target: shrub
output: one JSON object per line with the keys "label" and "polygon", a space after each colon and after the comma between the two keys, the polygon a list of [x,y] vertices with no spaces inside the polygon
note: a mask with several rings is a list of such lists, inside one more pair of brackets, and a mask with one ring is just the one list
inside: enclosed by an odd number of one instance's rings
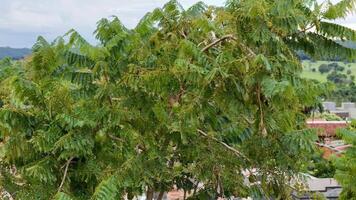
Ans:
{"label": "shrub", "polygon": [[342,66],[338,65],[335,69],[337,71],[342,71],[340,72],[344,71],[345,68]]}
{"label": "shrub", "polygon": [[322,113],[319,117],[326,120],[327,121],[342,121],[342,118],[341,118],[335,114],[326,112]]}
{"label": "shrub", "polygon": [[347,75],[343,74],[333,71],[332,73],[328,74],[327,79],[327,80],[332,82],[336,84],[342,84],[350,82],[350,81],[347,80]]}
{"label": "shrub", "polygon": [[320,65],[318,71],[319,69],[319,72],[323,74],[323,73],[327,73],[330,72],[331,68],[332,69],[329,65],[325,64],[322,64]]}

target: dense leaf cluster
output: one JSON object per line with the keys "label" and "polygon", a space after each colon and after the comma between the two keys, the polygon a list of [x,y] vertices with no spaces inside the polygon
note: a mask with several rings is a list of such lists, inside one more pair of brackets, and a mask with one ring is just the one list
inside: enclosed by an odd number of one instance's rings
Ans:
{"label": "dense leaf cluster", "polygon": [[[315,1],[295,0],[282,1],[262,0],[230,0],[225,7],[212,7],[200,2],[185,10],[175,1],[170,1],[162,8],[147,14],[134,29],[125,28],[117,18],[99,20],[95,35],[100,44],[93,47],[74,30],[50,43],[40,37],[33,48],[33,55],[23,66],[2,77],[0,97],[4,104],[0,111],[0,128],[3,140],[1,147],[1,185],[17,199],[111,199],[130,198],[145,193],[150,200],[157,191],[159,200],[164,193],[175,187],[191,192],[192,198],[201,199],[236,196],[272,197],[282,199],[289,198],[290,188],[314,151],[315,134],[305,127],[304,108],[317,105],[318,97],[328,88],[300,77],[302,66],[295,52],[301,50],[314,57],[325,56],[353,59],[356,51],[334,43],[334,38],[354,40],[354,31],[322,20],[343,17],[354,7],[354,1],[343,1],[346,5],[318,5]],[[345,14],[334,13],[335,9]]]}
{"label": "dense leaf cluster", "polygon": [[356,199],[356,170],[355,172],[356,166],[356,121],[352,121],[348,128],[339,131],[339,136],[349,144],[351,145],[346,151],[344,155],[336,160],[336,172],[335,177],[339,183],[343,185],[343,190],[341,194],[340,199],[348,199],[352,200]]}

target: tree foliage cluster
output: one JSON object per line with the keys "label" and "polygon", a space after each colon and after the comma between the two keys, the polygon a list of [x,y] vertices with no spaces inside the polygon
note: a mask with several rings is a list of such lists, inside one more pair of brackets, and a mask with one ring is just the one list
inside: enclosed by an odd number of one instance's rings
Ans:
{"label": "tree foliage cluster", "polygon": [[335,163],[336,168],[336,172],[335,177],[339,183],[341,183],[343,187],[343,190],[341,195],[341,199],[348,199],[352,200],[356,199],[356,162],[356,121],[352,121],[348,128],[339,131],[338,136],[340,137],[348,143],[353,145],[347,149],[345,154],[340,158],[337,159]]}
{"label": "tree foliage cluster", "polygon": [[340,72],[344,71],[345,68],[342,66],[341,66],[337,63],[330,63],[328,64],[321,64],[318,68],[319,72],[323,74],[324,73],[330,73],[328,72],[333,71],[337,72],[340,71]]}
{"label": "tree foliage cluster", "polygon": [[322,73],[328,73],[327,77],[327,80],[335,85],[335,89],[329,94],[327,98],[334,101],[339,102],[356,102],[356,94],[355,75],[353,75],[351,69],[348,69],[344,74],[345,67],[339,65],[339,64],[335,63],[331,63],[329,64],[323,64],[319,66],[319,72]]}
{"label": "tree foliage cluster", "polygon": [[314,154],[308,167],[308,173],[313,176],[319,178],[333,178],[335,174],[335,165],[332,159],[327,159],[323,158],[323,153],[321,149]]}
{"label": "tree foliage cluster", "polygon": [[331,73],[327,75],[327,80],[331,82],[336,84],[337,85],[351,85],[349,84],[353,85],[354,83],[350,75],[350,80],[349,78],[346,74],[337,72],[335,71],[331,72]]}
{"label": "tree foliage cluster", "polygon": [[329,94],[328,99],[338,102],[356,102],[356,85],[352,84],[348,85],[337,85],[334,91]]}
{"label": "tree foliage cluster", "polygon": [[3,140],[1,144],[1,186],[16,199],[111,199],[132,198],[145,192],[147,199],[152,199],[155,192],[160,200],[164,193],[175,187],[191,193],[191,199],[207,199],[221,197],[246,197],[286,199],[290,197],[291,186],[299,176],[298,172],[304,169],[315,149],[316,134],[305,126],[304,108],[317,105],[320,96],[329,87],[299,77],[303,67],[295,52],[302,50],[312,57],[341,57],[345,59],[355,59],[355,50],[340,46],[334,39],[355,40],[355,31],[326,21],[344,17],[355,8],[355,0],[345,0],[335,5],[330,3],[320,5],[314,0],[290,0],[286,1],[258,0],[229,0],[224,7],[207,6],[202,1],[185,10],[177,1],[169,1],[165,6],[145,15],[135,28],[129,30],[116,18],[99,20],[95,34],[100,44],[95,46],[90,44],[74,30],[52,42],[40,37],[33,47],[33,54],[23,66],[12,68],[0,68],[1,80],[0,95],[3,105],[0,111],[0,129]]}

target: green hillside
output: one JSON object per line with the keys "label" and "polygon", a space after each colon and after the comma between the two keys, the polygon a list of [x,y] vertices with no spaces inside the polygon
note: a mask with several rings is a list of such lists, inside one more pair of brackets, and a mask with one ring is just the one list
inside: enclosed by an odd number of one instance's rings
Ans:
{"label": "green hillside", "polygon": [[4,47],[0,47],[0,59],[4,58],[5,57],[11,57],[13,59],[20,59],[30,54],[31,53],[31,49],[25,48],[18,48]]}
{"label": "green hillside", "polygon": [[351,70],[351,74],[347,75],[349,76],[352,75],[356,76],[356,63],[346,63],[342,62],[326,61],[318,61],[314,62],[312,61],[307,60],[303,61],[304,70],[302,74],[302,76],[307,78],[314,79],[315,79],[322,82],[326,82],[327,80],[327,75],[332,72],[324,73],[323,74],[319,72],[319,66],[323,64],[337,63],[339,65],[344,67],[345,68],[341,73],[347,74],[347,70]]}

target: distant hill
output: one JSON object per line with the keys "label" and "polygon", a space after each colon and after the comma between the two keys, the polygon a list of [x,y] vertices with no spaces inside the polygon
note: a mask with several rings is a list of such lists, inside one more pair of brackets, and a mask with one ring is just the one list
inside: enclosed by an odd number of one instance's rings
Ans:
{"label": "distant hill", "polygon": [[347,77],[354,76],[356,76],[356,62],[349,62],[329,61],[316,61],[304,60],[303,63],[303,70],[302,77],[317,80],[321,82],[326,82],[327,80],[327,76],[332,72],[323,73],[323,74],[318,71],[320,65],[325,64],[336,63],[341,66],[345,68],[344,69],[341,73],[347,75]]}
{"label": "distant hill", "polygon": [[11,57],[13,59],[17,60],[22,58],[30,54],[31,54],[31,49],[27,48],[18,48],[4,47],[0,47],[0,59],[4,58],[5,57]]}

